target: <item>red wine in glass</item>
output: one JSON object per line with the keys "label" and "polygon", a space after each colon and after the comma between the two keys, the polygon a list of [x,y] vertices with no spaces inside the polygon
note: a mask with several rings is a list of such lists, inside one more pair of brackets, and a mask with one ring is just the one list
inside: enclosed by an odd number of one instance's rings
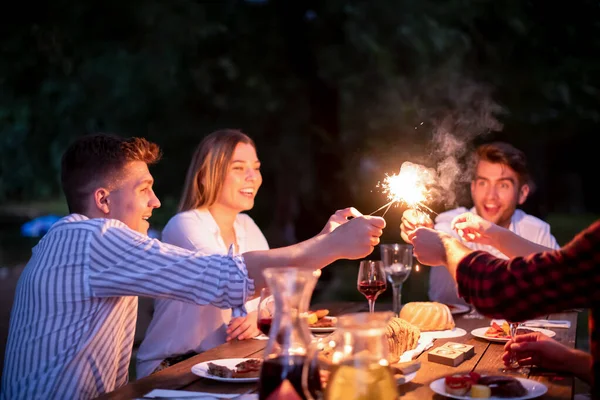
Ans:
{"label": "red wine in glass", "polygon": [[380,280],[370,281],[364,280],[359,282],[358,286],[358,290],[369,300],[374,301],[379,295],[385,291],[386,287],[386,282]]}
{"label": "red wine in glass", "polygon": [[257,324],[258,329],[264,334],[268,336],[269,336],[269,332],[271,327],[272,322],[272,318],[270,317],[265,317],[258,319]]}
{"label": "red wine in glass", "polygon": [[373,313],[376,299],[386,288],[386,281],[387,283],[386,273],[382,261],[378,260],[362,260],[359,266],[359,270],[357,280],[357,289],[367,298],[369,305],[369,312]]}
{"label": "red wine in glass", "polygon": [[[261,370],[259,385],[259,400],[266,400],[270,394],[278,388],[284,380],[288,380],[302,399],[306,400],[302,386],[302,373],[306,357],[301,355],[286,355],[264,360]],[[314,398],[319,398],[322,388],[318,366],[309,369],[308,388]]]}

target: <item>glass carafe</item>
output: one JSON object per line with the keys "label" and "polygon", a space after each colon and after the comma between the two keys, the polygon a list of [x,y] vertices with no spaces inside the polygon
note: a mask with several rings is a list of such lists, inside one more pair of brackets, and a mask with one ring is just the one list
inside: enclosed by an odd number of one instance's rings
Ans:
{"label": "glass carafe", "polygon": [[[350,314],[338,317],[336,332],[328,338],[311,347],[311,357],[317,360],[322,375],[328,377],[325,385],[324,396],[313,398],[329,400],[365,400],[369,399],[394,400],[398,397],[397,386],[390,368],[388,360],[389,347],[386,335],[386,329],[388,322],[393,316],[393,312],[377,312],[373,313],[360,313]],[[302,381],[308,383],[308,374]],[[310,390],[306,395],[311,395]]]}
{"label": "glass carafe", "polygon": [[[317,281],[321,274],[320,270],[304,268],[282,267],[284,268],[268,268],[263,271],[268,286],[275,300],[275,308],[268,341],[264,351],[264,359],[259,382],[259,399],[264,400],[286,380],[290,382],[300,397],[306,400],[302,383],[302,375],[312,338],[307,321],[310,300]],[[313,397],[320,397],[321,385],[317,364],[313,363],[311,368],[307,368],[308,383],[307,388]]]}

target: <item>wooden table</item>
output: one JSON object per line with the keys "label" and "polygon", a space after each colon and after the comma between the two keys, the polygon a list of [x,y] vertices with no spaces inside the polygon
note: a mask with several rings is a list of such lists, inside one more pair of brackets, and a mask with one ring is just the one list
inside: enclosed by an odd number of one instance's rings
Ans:
{"label": "wooden table", "polygon": [[[245,340],[228,343],[212,349],[150,376],[140,379],[110,393],[105,394],[97,399],[129,399],[140,397],[154,389],[173,389],[221,393],[244,393],[256,388],[256,384],[230,384],[200,378],[190,372],[191,367],[197,363],[214,359],[248,357],[261,357],[267,342],[262,340]],[[437,379],[453,373],[475,371],[481,374],[498,374],[502,365],[500,361],[504,343],[493,343],[470,335],[471,330],[489,325],[490,320],[486,318],[465,318],[465,314],[454,316],[457,326],[466,330],[467,334],[461,337],[448,339],[437,339],[432,349],[450,341],[470,344],[475,347],[475,356],[455,368],[427,361],[427,350],[418,357],[422,365],[413,381],[399,387],[399,394],[402,399],[443,399],[444,397],[436,394],[429,388],[429,384]],[[572,399],[574,388],[574,377],[533,368],[529,378],[544,383],[548,388],[548,392],[539,399]],[[571,329],[553,329],[556,333],[555,339],[570,347],[575,347],[577,324],[577,312],[567,312],[549,315],[548,319],[567,320],[571,322]],[[345,303],[316,304],[312,309],[325,308],[329,309],[331,315],[339,315],[367,310],[366,302],[356,303]],[[390,308],[389,304],[385,303],[378,305],[378,309]]]}

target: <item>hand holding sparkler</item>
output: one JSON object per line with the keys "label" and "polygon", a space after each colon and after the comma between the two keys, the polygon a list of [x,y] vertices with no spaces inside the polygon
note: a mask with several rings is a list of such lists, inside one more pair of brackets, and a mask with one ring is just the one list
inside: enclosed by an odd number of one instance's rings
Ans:
{"label": "hand holding sparkler", "polygon": [[415,230],[421,227],[432,228],[435,226],[429,215],[421,211],[414,209],[407,209],[402,216],[402,221],[400,226],[402,239],[407,243],[411,243],[410,238]]}
{"label": "hand holding sparkler", "polygon": [[355,208],[353,207],[349,207],[344,209],[338,210],[331,216],[325,226],[319,234],[319,235],[331,232],[341,225],[345,223],[350,219],[364,215]]}

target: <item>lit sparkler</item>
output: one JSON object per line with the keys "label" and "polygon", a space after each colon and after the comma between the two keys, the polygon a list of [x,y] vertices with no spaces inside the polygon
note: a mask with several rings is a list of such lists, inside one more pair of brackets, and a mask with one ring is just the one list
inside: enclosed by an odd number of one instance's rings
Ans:
{"label": "lit sparkler", "polygon": [[389,202],[374,211],[370,216],[385,208],[384,216],[392,205],[402,203],[411,208],[423,211],[424,209],[433,212],[425,203],[430,200],[430,189],[436,182],[436,175],[434,171],[423,166],[409,162],[403,162],[399,174],[387,175],[383,182],[377,185],[382,188],[382,192],[387,195]]}

